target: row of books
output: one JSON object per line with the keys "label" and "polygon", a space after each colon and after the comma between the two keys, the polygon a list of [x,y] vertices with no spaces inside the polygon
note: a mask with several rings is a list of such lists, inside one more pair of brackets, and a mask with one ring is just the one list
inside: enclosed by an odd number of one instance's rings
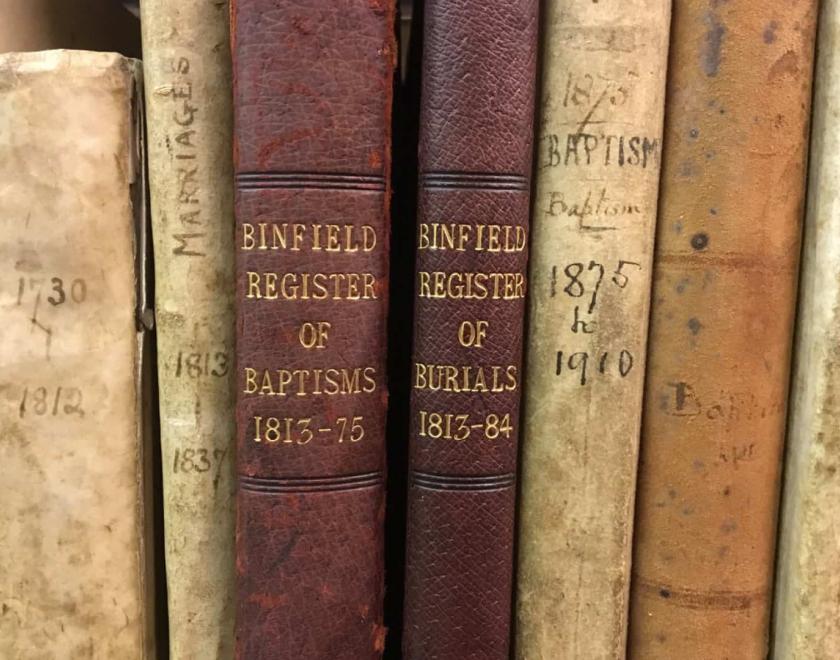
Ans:
{"label": "row of books", "polygon": [[287,660],[404,658],[408,660],[591,660],[828,659],[840,657],[840,539],[833,495],[840,490],[839,369],[840,186],[835,173],[840,152],[840,0],[747,3],[698,0],[428,0],[404,5],[400,40],[395,0],[149,0],[133,3],[85,0],[86,25],[59,0],[8,0],[0,5],[0,52],[0,85],[0,304],[4,320],[0,354],[0,657]]}

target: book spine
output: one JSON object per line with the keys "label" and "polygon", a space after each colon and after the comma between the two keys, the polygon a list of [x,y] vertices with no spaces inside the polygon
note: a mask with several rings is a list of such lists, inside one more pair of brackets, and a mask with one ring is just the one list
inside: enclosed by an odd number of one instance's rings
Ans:
{"label": "book spine", "polygon": [[68,657],[155,658],[149,446],[145,443],[144,340],[137,312],[145,311],[143,282],[144,168],[140,138],[140,63],[114,54],[70,51],[0,55],[0,254],[0,310],[4,326],[0,338],[0,424],[2,477],[0,481],[0,604],[0,658]]}
{"label": "book spine", "polygon": [[630,658],[660,659],[761,658],[766,656],[773,569],[780,462],[784,435],[800,241],[817,1],[710,4],[704,0],[681,0],[674,5],[662,179],[637,503],[629,649]]}
{"label": "book spine", "polygon": [[523,322],[525,298],[538,6],[537,0],[510,0],[489,5],[478,0],[429,0],[425,5],[423,72],[420,127],[415,321],[410,422],[410,466],[408,492],[404,655],[408,660],[476,658],[509,658],[514,522]]}
{"label": "book spine", "polygon": [[667,0],[643,0],[631,3],[554,0],[544,5],[543,60],[536,189],[532,225],[527,373],[524,407],[516,653],[521,660],[541,658],[625,658],[634,498],[643,388],[654,232],[656,221],[671,2]]}
{"label": "book spine", "polygon": [[390,119],[395,63],[395,7],[391,0],[233,0],[232,5],[236,198],[237,418],[239,485],[237,499],[237,655],[238,659],[379,658],[383,650],[383,549],[386,386],[385,373],[390,177]]}
{"label": "book spine", "polygon": [[166,561],[170,653],[174,659],[198,657],[210,660],[232,657],[234,605],[234,360],[234,284],[231,73],[228,2],[145,0],[141,5],[145,79],[150,92],[146,97],[149,167],[155,266],[155,306],[157,337]]}
{"label": "book spine", "polygon": [[840,539],[835,531],[837,524],[836,504],[840,499],[840,488],[836,476],[840,463],[840,402],[835,393],[840,376],[840,290],[837,274],[840,270],[840,181],[837,177],[840,155],[840,118],[836,112],[840,96],[840,4],[835,0],[825,0],[820,8],[807,216],[805,223],[795,357],[787,447],[775,595],[773,657],[777,660],[792,658],[803,660],[840,657],[840,611],[836,594],[840,593]]}

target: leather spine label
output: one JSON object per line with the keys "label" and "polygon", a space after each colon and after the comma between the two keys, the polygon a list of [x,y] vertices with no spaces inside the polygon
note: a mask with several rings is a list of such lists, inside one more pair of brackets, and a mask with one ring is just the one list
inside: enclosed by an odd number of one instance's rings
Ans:
{"label": "leather spine label", "polygon": [[198,657],[210,660],[226,660],[233,655],[234,579],[234,369],[232,112],[230,95],[231,74],[228,3],[184,0],[175,5],[167,0],[144,0],[141,7],[144,47],[144,72],[149,92],[146,99],[148,124],[150,189],[155,260],[155,312],[157,341],[170,654],[176,659]]}
{"label": "leather spine label", "polygon": [[751,3],[680,0],[674,4],[661,185],[639,476],[630,610],[629,657],[651,660],[766,657],[781,458],[785,430],[791,344],[795,310],[817,1]]}
{"label": "leather spine label", "polygon": [[546,4],[543,33],[543,80],[532,226],[531,282],[523,438],[516,652],[518,659],[595,657],[623,660],[626,641],[635,478],[642,402],[654,231],[656,220],[671,2],[664,0],[606,0],[554,0]]}
{"label": "leather spine label", "polygon": [[350,660],[379,658],[383,650],[383,551],[386,386],[385,371],[389,230],[391,89],[396,54],[393,33],[395,9],[391,2],[342,1],[339,9],[320,1],[237,0],[233,5],[236,164],[237,354],[238,511],[237,516],[237,658],[287,659],[332,657]]}
{"label": "leather spine label", "polygon": [[537,13],[536,2],[495,3],[491,9],[481,2],[437,0],[426,4],[420,149],[414,349],[411,377],[410,456],[404,654],[407,659],[508,658],[509,644],[515,486],[520,397],[522,390],[522,328],[527,290],[526,275]]}

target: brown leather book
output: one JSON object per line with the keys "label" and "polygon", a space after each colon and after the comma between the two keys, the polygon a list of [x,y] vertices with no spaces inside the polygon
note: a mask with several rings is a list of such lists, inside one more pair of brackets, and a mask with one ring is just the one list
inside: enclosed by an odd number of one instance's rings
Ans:
{"label": "brown leather book", "polygon": [[415,326],[412,372],[404,654],[406,660],[508,659],[509,651],[517,446],[522,379],[521,358],[525,294],[537,34],[537,0],[427,0],[425,7],[423,77],[421,97]]}
{"label": "brown leather book", "polygon": [[629,656],[635,660],[752,660],[766,657],[781,454],[784,432],[799,253],[817,0],[766,0],[760,3],[678,0],[674,6],[663,165],[641,453],[631,605]]}
{"label": "brown leather book", "polygon": [[236,206],[238,389],[236,414],[238,441],[236,654],[241,660],[364,659],[381,657],[384,643],[383,610],[384,435],[386,406],[385,357],[389,223],[390,119],[395,58],[395,6],[391,0],[233,0],[232,9]]}

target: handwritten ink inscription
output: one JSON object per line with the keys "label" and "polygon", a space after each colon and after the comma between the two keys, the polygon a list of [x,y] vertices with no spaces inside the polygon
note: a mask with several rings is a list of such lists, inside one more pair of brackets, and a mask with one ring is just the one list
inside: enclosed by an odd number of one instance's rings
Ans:
{"label": "handwritten ink inscription", "polygon": [[228,375],[230,367],[230,361],[227,351],[196,352],[192,351],[178,351],[176,359],[174,376],[196,379],[209,376],[221,378]]}
{"label": "handwritten ink inscription", "polygon": [[544,211],[545,215],[554,218],[571,218],[576,220],[578,229],[582,231],[616,231],[619,227],[614,224],[623,219],[633,220],[644,213],[643,205],[635,201],[624,201],[612,198],[607,187],[603,186],[598,189],[576,188],[573,194],[555,190],[548,191]]}
{"label": "handwritten ink inscription", "polygon": [[[622,292],[630,285],[633,274],[642,271],[641,262],[624,259],[620,259],[615,262],[606,264],[594,260],[570,262],[561,267],[555,266],[551,268],[549,297],[554,298],[563,294],[573,303],[570,309],[571,321],[567,328],[575,335],[583,336],[595,334],[599,326],[594,318],[604,286],[614,287]],[[591,351],[587,350],[571,351],[565,349],[556,351],[555,376],[575,373],[581,386],[587,385],[595,375],[625,379],[631,372],[635,362],[634,353],[626,348],[615,350]]]}
{"label": "handwritten ink inscription", "polygon": [[221,468],[228,453],[226,448],[207,449],[209,448],[179,448],[175,450],[172,467],[174,474],[202,474],[210,472],[215,467],[215,479],[219,478]]}
{"label": "handwritten ink inscription", "polygon": [[85,416],[85,412],[83,408],[83,394],[80,388],[61,386],[45,386],[33,387],[25,386],[23,391],[18,409],[20,418],[30,417],[59,416],[73,416],[81,418]]}
{"label": "handwritten ink inscription", "polygon": [[202,257],[207,255],[205,243],[207,239],[206,220],[203,215],[203,199],[200,180],[201,172],[198,163],[198,151],[202,145],[201,126],[199,120],[200,110],[196,87],[193,83],[193,61],[188,57],[182,56],[171,59],[168,64],[171,83],[156,91],[155,97],[166,97],[170,103],[169,112],[173,128],[165,137],[166,144],[174,163],[174,179],[177,184],[174,191],[176,206],[177,227],[171,232],[173,256]]}
{"label": "handwritten ink inscription", "polygon": [[43,296],[49,304],[55,307],[68,303],[82,304],[87,298],[87,285],[85,280],[81,278],[67,279],[55,276],[42,278],[20,277],[18,283],[17,305],[23,305],[26,301],[32,299],[34,306],[33,314],[36,310]]}
{"label": "handwritten ink inscription", "polygon": [[631,87],[628,81],[619,81],[602,74],[593,74],[586,72],[570,72],[566,76],[565,92],[563,98],[562,107],[587,110],[587,117],[591,117],[601,106],[621,107],[626,104],[630,96]]}
{"label": "handwritten ink inscription", "polygon": [[[631,68],[620,72],[570,70],[566,72],[559,103],[554,109],[559,125],[542,133],[540,155],[541,169],[561,168],[581,168],[594,171],[592,175],[581,172],[579,180],[570,180],[567,173],[563,179],[575,185],[565,190],[561,187],[548,190],[542,202],[547,216],[572,218],[581,232],[617,231],[626,222],[643,222],[647,203],[639,199],[639,189],[622,185],[628,169],[655,172],[660,162],[661,138],[648,136],[644,130],[627,129],[636,121],[635,88],[640,79],[638,71]],[[605,182],[594,186],[586,185],[593,181]],[[545,101],[551,110],[553,98]],[[544,181],[550,182],[552,177],[544,177]],[[574,130],[564,130],[569,126],[574,126]],[[630,121],[620,121],[624,116]]]}
{"label": "handwritten ink inscription", "polygon": [[590,382],[593,373],[604,376],[617,374],[622,379],[627,377],[633,369],[635,358],[629,350],[622,349],[616,352],[604,351],[597,354],[584,351],[569,353],[562,351],[557,351],[555,373],[558,377],[567,372],[577,372],[581,387]]}
{"label": "handwritten ink inscription", "polygon": [[44,305],[50,305],[46,309],[60,309],[84,303],[88,296],[88,286],[86,280],[82,278],[69,278],[61,276],[47,276],[43,277],[18,277],[16,305],[20,307],[27,307],[31,310],[29,320],[33,329],[43,333],[45,341],[45,358],[49,360],[54,331],[54,327],[43,319]]}
{"label": "handwritten ink inscription", "polygon": [[591,133],[578,132],[563,134],[550,134],[546,136],[546,167],[567,166],[639,167],[645,169],[650,164],[659,164],[660,139],[637,135]]}
{"label": "handwritten ink inscription", "polygon": [[711,421],[719,420],[732,422],[742,420],[757,420],[784,414],[786,407],[784,400],[760,401],[753,392],[720,391],[715,395],[700,396],[692,385],[686,382],[680,381],[667,383],[667,390],[660,398],[660,409],[671,416],[693,418],[702,417]]}
{"label": "handwritten ink inscription", "polygon": [[554,298],[563,293],[576,302],[572,308],[572,321],[569,327],[574,334],[593,334],[598,329],[597,321],[583,318],[590,317],[595,313],[600,293],[604,285],[614,286],[623,291],[631,281],[631,274],[642,269],[641,262],[620,259],[613,264],[606,264],[593,260],[568,263],[560,269],[556,266],[552,266],[550,280],[550,297]]}
{"label": "handwritten ink inscription", "polygon": [[[728,425],[740,422],[755,422],[769,418],[778,418],[784,415],[786,407],[784,399],[761,401],[753,392],[720,390],[716,393],[699,395],[693,385],[683,381],[667,382],[667,390],[660,395],[659,406],[661,411],[671,416],[689,419],[701,419]],[[760,459],[760,446],[754,439],[736,439],[733,443],[730,438],[717,447],[716,465],[727,466],[737,470],[742,464]],[[753,424],[748,424],[747,429],[751,435],[754,431]]]}

